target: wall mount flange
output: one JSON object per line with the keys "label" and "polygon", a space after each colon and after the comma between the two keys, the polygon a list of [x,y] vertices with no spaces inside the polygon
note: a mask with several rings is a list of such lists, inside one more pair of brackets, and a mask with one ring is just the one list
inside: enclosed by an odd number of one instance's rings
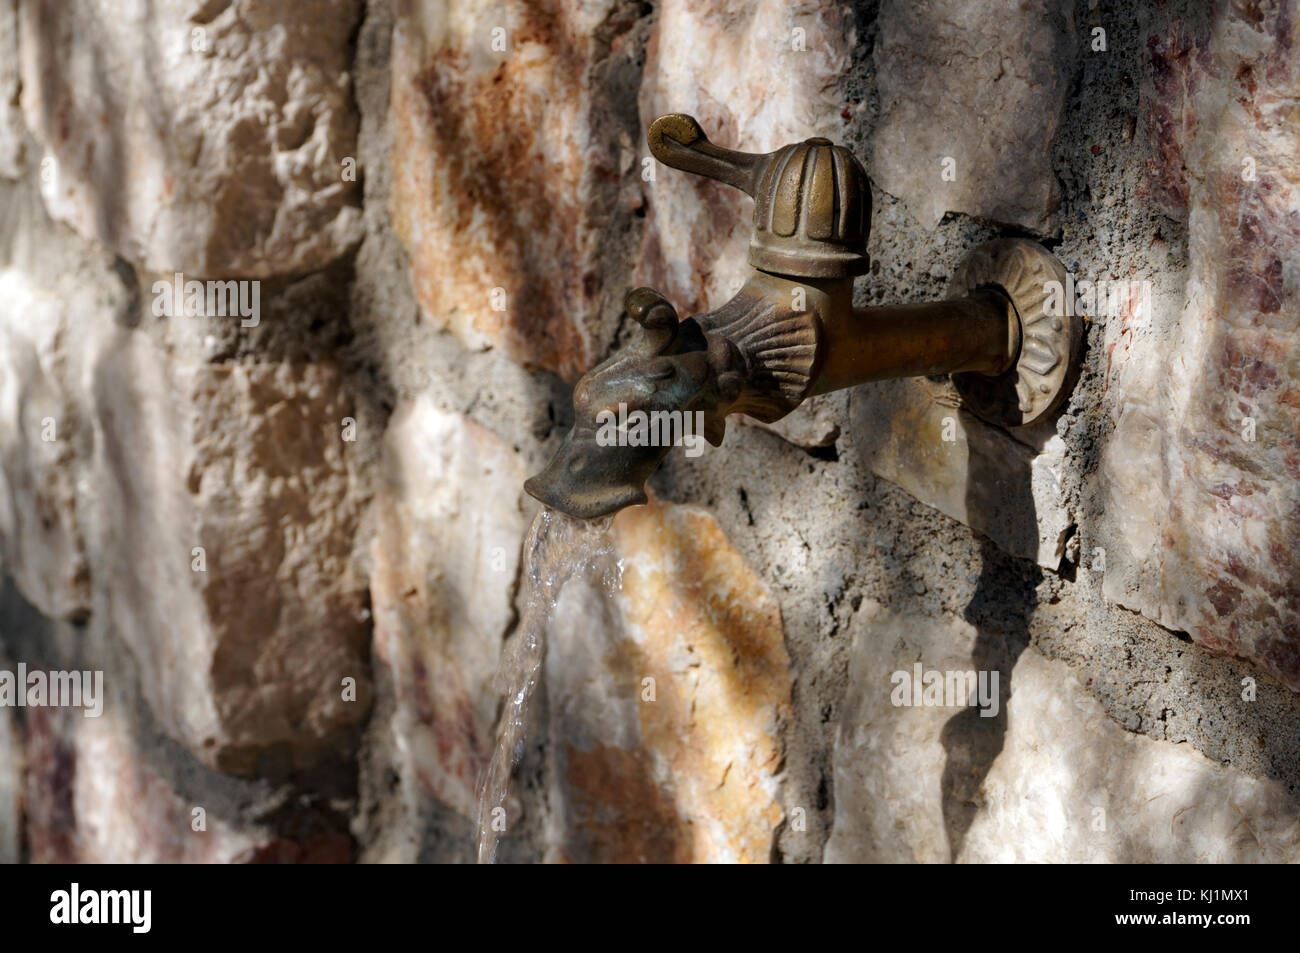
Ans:
{"label": "wall mount flange", "polygon": [[998,239],[978,246],[961,262],[949,286],[950,297],[962,296],[978,288],[994,287],[1008,296],[1020,322],[1021,344],[1017,362],[999,377],[970,372],[951,375],[965,409],[986,422],[1005,427],[1024,427],[1049,417],[1067,399],[1079,375],[1083,357],[1084,321],[1073,302],[1066,301],[1067,273],[1063,264],[1042,246],[1024,239]]}

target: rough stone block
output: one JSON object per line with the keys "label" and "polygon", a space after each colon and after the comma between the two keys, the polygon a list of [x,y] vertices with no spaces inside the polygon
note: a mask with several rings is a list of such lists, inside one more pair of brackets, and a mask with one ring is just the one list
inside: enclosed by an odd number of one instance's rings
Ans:
{"label": "rough stone block", "polygon": [[515,361],[546,367],[574,380],[601,356],[616,330],[602,316],[602,303],[608,295],[620,302],[625,289],[607,282],[606,266],[620,208],[627,217],[640,202],[632,143],[617,104],[617,76],[609,87],[601,81],[608,65],[617,74],[622,41],[638,17],[638,7],[613,1],[528,3],[512,0],[487,9],[472,0],[425,0],[402,5],[394,30],[392,64],[393,185],[390,206],[394,229],[411,255],[411,280],[417,302],[430,319],[472,348],[500,347]]}
{"label": "rough stone block", "polygon": [[42,166],[41,193],[52,215],[134,263],[156,272],[182,271],[196,277],[238,276],[251,278],[318,269],[348,251],[361,238],[356,179],[345,179],[344,159],[355,156],[357,118],[351,97],[348,41],[361,7],[357,0],[309,0],[291,5],[258,0],[228,3],[193,0],[24,0],[19,7],[21,98],[27,124],[52,161]]}
{"label": "rough stone block", "polygon": [[346,459],[347,392],[332,364],[214,364],[168,358],[137,331],[108,334],[94,364],[95,505],[86,518],[100,607],[136,655],[145,695],[164,727],[208,763],[238,774],[311,762],[329,749],[346,749],[353,729],[369,709],[365,586],[350,564],[359,507]]}
{"label": "rough stone block", "polygon": [[[988,650],[995,636],[956,619],[925,624],[866,602],[854,620],[848,693],[841,709],[835,745],[835,820],[824,858],[827,862],[1207,863],[1294,862],[1300,857],[1300,811],[1281,782],[1254,777],[1213,761],[1191,748],[1132,734],[1111,719],[1064,662],[1048,660],[1031,646],[1014,658],[993,659]],[[985,720],[974,707],[894,705],[894,671],[975,671],[991,661],[999,674],[1001,709]]]}
{"label": "rough stone block", "polygon": [[574,862],[768,862],[775,830],[785,816],[776,795],[781,758],[780,724],[788,716],[792,680],[777,600],[728,542],[713,518],[701,510],[656,502],[621,512],[613,524],[617,553],[623,564],[622,594],[612,606],[601,586],[574,581],[566,590],[550,628],[551,647],[545,677],[551,709],[557,780],[551,795],[558,813],[549,835],[554,856]]}
{"label": "rough stone block", "polygon": [[371,544],[372,568],[371,585],[376,653],[392,674],[397,710],[392,727],[403,769],[435,800],[471,819],[477,817],[477,783],[491,753],[499,695],[492,683],[504,637],[514,618],[513,598],[519,566],[520,544],[528,524],[520,503],[525,470],[519,455],[495,434],[461,414],[441,411],[426,397],[398,406],[385,436],[384,483],[375,502],[377,533]]}
{"label": "rough stone block", "polygon": [[1104,451],[1100,473],[1106,512],[1098,543],[1105,552],[1105,596],[1190,636],[1212,650],[1250,658],[1293,690],[1300,691],[1300,550],[1300,499],[1294,490],[1300,471],[1300,269],[1300,221],[1294,211],[1300,201],[1300,128],[1294,120],[1294,91],[1300,83],[1300,59],[1291,52],[1300,38],[1296,18],[1281,8],[1225,5],[1206,45],[1187,45],[1186,37],[1152,37],[1152,84],[1148,92],[1153,150],[1163,156],[1160,193],[1168,203],[1188,203],[1190,272],[1184,293],[1171,307],[1153,309],[1148,318],[1123,314],[1106,322],[1107,403],[1115,430]]}
{"label": "rough stone block", "polygon": [[902,200],[921,225],[932,228],[950,211],[1008,223],[1048,235],[1056,229],[1061,193],[1052,165],[1052,143],[1060,125],[1077,49],[1071,4],[1055,0],[1023,0],[1012,5],[993,0],[883,0],[874,54],[882,117],[874,133],[868,171],[877,186]]}

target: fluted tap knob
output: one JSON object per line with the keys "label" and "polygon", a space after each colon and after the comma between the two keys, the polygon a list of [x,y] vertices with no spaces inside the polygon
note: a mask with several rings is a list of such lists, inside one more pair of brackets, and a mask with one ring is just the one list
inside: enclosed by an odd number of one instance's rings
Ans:
{"label": "fluted tap knob", "polygon": [[746,192],[755,199],[754,224],[748,260],[756,269],[789,278],[846,278],[866,272],[869,262],[866,250],[871,208],[870,187],[866,172],[850,150],[819,137],[793,143],[767,154],[753,154],[722,148],[710,142],[695,119],[685,114],[668,114],[654,121],[647,136],[652,155],[671,167],[713,178]]}

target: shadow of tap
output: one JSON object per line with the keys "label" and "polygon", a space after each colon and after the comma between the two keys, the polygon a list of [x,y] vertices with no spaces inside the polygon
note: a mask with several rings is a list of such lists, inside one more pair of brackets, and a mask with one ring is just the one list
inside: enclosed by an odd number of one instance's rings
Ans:
{"label": "shadow of tap", "polygon": [[[962,615],[977,630],[970,663],[977,673],[998,673],[996,714],[989,716],[983,706],[966,707],[946,722],[939,738],[947,756],[941,782],[942,813],[953,862],[959,859],[967,834],[981,805],[981,788],[1005,742],[1014,666],[1029,642],[1029,628],[1037,603],[1037,588],[1043,577],[1041,569],[1030,560],[1013,557],[981,533],[978,539],[980,570],[975,590]],[[1013,552],[1032,552],[1037,548],[1036,513],[1031,482],[1031,460],[1022,456],[1012,462],[980,453],[968,454],[967,508],[973,516],[988,497],[981,489],[1001,482],[1001,497],[1020,502],[1025,509],[1024,518],[1015,521],[1010,531],[1024,538],[1005,541]],[[967,427],[986,426],[963,414]]]}

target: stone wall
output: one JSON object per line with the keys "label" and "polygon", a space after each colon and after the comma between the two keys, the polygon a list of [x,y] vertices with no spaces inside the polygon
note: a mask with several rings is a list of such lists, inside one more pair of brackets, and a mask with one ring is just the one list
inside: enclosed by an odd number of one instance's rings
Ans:
{"label": "stone wall", "polygon": [[[0,0],[0,669],[103,670],[103,713],[0,707],[0,861],[468,861],[474,854],[475,783],[492,750],[499,652],[518,621],[522,539],[537,505],[521,492],[571,424],[570,387],[583,371],[635,333],[620,310],[626,288],[650,283],[686,314],[722,304],[744,279],[750,202],[730,188],[646,162],[645,128],[661,112],[691,112],[717,143],[759,152],[817,134],[853,147],[873,177],[872,267],[856,290],[858,304],[938,299],[967,250],[1002,234],[1044,240],[1076,277],[1117,291],[1088,307],[1086,368],[1067,407],[1049,424],[1010,434],[965,415],[942,379],[888,382],[815,399],[778,424],[729,426],[724,446],[692,459],[675,452],[651,482],[652,502],[615,519],[622,594],[576,581],[560,603],[501,857],[519,861],[1300,861],[1300,256],[1300,26],[1291,4],[1255,0],[1122,4],[1100,0],[759,0],[294,0]],[[984,673],[984,707],[927,705],[895,684],[918,670]],[[174,306],[189,279],[258,290],[255,311],[196,314]]]}

